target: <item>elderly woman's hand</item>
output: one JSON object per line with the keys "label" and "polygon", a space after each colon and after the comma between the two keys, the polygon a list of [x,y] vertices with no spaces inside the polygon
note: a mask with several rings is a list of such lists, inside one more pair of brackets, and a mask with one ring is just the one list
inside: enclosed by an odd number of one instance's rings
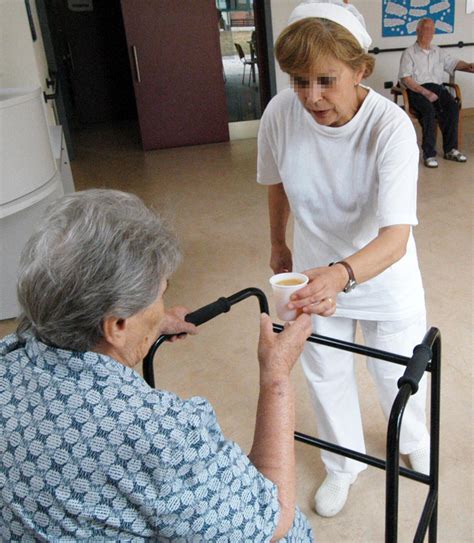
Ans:
{"label": "elderly woman's hand", "polygon": [[177,306],[166,310],[165,314],[160,324],[160,333],[172,336],[168,339],[172,342],[185,337],[189,334],[193,335],[197,334],[197,328],[195,325],[184,320],[186,316],[191,311],[187,308],[182,306]]}
{"label": "elderly woman's hand", "polygon": [[305,313],[323,316],[330,316],[336,311],[336,297],[338,293],[342,291],[347,282],[347,273],[342,266],[327,266],[304,271],[303,273],[309,277],[309,283],[303,288],[292,295],[288,308],[292,309],[296,308]]}
{"label": "elderly woman's hand", "polygon": [[285,379],[288,378],[297,360],[303,349],[306,340],[312,331],[311,324],[311,320],[308,315],[300,315],[293,323],[286,323],[284,331],[278,334],[273,331],[272,322],[270,318],[267,314],[262,314],[260,324],[260,336],[258,348],[258,357],[260,365],[261,377],[261,381],[273,382],[281,378]]}

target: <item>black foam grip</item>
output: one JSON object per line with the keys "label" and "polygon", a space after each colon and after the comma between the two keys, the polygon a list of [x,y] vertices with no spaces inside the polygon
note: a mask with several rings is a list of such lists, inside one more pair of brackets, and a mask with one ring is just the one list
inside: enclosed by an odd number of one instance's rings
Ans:
{"label": "black foam grip", "polygon": [[186,315],[185,320],[198,326],[208,321],[221,314],[230,311],[231,305],[227,299],[228,298],[221,297],[221,298]]}
{"label": "black foam grip", "polygon": [[419,344],[414,348],[413,355],[409,362],[403,375],[398,381],[398,388],[405,384],[409,384],[412,390],[412,394],[416,393],[418,389],[419,383],[426,369],[426,368],[432,357],[432,352],[430,348],[423,344]]}

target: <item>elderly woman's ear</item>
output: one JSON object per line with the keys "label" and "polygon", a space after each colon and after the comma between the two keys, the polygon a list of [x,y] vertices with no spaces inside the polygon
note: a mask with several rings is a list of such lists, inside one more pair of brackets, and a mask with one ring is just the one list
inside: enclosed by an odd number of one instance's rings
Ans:
{"label": "elderly woman's ear", "polygon": [[112,316],[104,318],[102,326],[103,330],[103,340],[112,346],[117,347],[123,347],[126,343],[126,339],[128,324],[128,319]]}
{"label": "elderly woman's ear", "polygon": [[107,355],[128,366],[136,364],[131,364],[126,347],[129,342],[130,330],[130,320],[126,318],[111,316],[103,318],[102,327],[102,337],[92,350],[101,354]]}

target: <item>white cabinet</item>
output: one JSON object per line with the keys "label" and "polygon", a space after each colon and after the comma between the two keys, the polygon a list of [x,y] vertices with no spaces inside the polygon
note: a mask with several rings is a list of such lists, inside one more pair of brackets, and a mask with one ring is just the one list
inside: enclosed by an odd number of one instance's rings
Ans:
{"label": "white cabinet", "polygon": [[74,184],[64,133],[62,127],[58,125],[50,125],[49,128],[51,144],[57,168],[60,173],[61,180],[63,187],[64,193],[67,194],[75,192]]}
{"label": "white cabinet", "polygon": [[44,107],[41,88],[32,89],[0,89],[0,320],[18,316],[19,310],[16,294],[16,278],[18,265],[22,248],[32,233],[44,209],[55,199],[64,194],[61,178],[53,153]]}

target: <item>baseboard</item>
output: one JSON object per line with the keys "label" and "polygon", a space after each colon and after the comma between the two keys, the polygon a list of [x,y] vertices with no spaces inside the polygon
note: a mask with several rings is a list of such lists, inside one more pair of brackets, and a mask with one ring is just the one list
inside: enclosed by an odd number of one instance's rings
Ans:
{"label": "baseboard", "polygon": [[474,116],[474,108],[463,108],[462,111],[462,115],[465,117],[469,117]]}

